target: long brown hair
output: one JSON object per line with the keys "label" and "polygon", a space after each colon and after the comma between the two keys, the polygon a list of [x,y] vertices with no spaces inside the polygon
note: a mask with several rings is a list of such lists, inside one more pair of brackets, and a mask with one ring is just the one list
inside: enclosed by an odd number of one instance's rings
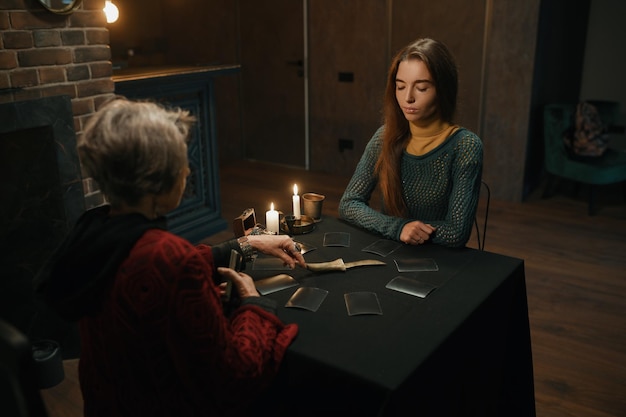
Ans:
{"label": "long brown hair", "polygon": [[396,80],[399,64],[404,61],[411,59],[417,59],[425,63],[433,79],[437,95],[436,102],[441,119],[446,122],[451,123],[455,112],[458,87],[458,77],[457,68],[453,57],[448,49],[443,43],[427,38],[423,38],[415,41],[400,50],[393,59],[389,69],[383,105],[384,128],[383,145],[376,167],[379,183],[385,204],[385,210],[388,214],[396,216],[407,216],[406,204],[402,196],[400,165],[403,152],[410,138],[410,132],[409,123],[406,119],[396,99]]}

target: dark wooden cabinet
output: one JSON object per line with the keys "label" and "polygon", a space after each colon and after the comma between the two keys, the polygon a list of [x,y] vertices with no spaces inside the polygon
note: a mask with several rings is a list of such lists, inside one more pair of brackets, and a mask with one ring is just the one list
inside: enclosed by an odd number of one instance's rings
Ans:
{"label": "dark wooden cabinet", "polygon": [[116,94],[132,99],[145,99],[157,101],[166,105],[187,109],[198,119],[192,131],[189,146],[189,163],[191,171],[181,204],[177,209],[167,215],[168,229],[194,243],[227,228],[227,222],[221,217],[221,209],[218,148],[216,133],[214,86],[214,77],[237,73],[239,65],[209,67],[184,67],[149,69],[141,68],[116,72],[113,77]]}

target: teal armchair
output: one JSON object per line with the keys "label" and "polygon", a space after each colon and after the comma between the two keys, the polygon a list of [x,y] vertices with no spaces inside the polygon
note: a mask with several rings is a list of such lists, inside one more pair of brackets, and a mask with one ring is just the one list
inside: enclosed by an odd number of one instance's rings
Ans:
{"label": "teal armchair", "polygon": [[[608,149],[598,161],[586,162],[575,160],[570,158],[563,142],[563,135],[566,129],[571,126],[572,118],[576,108],[576,104],[561,104],[549,104],[544,107],[544,154],[545,168],[549,176],[548,183],[544,192],[544,197],[548,197],[554,194],[555,182],[564,179],[570,180],[575,182],[589,185],[588,215],[595,215],[595,190],[596,186],[626,182],[626,152]],[[599,111],[606,124],[610,124],[617,110],[604,108]],[[626,186],[624,192],[626,198]]]}

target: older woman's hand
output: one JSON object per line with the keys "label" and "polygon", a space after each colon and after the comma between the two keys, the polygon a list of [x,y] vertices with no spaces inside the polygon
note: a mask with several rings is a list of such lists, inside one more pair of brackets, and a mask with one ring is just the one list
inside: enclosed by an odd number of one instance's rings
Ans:
{"label": "older woman's hand", "polygon": [[250,245],[256,250],[265,254],[277,257],[283,260],[284,264],[293,269],[297,264],[302,267],[306,267],[305,261],[300,251],[299,247],[289,236],[283,235],[248,235],[247,238]]}
{"label": "older woman's hand", "polygon": [[[256,289],[253,279],[248,275],[244,273],[238,272],[232,269],[224,267],[219,267],[218,271],[222,277],[232,280],[233,287],[237,292],[240,298],[243,299],[249,297],[261,296]],[[219,285],[221,294],[225,293],[226,282],[224,282]]]}

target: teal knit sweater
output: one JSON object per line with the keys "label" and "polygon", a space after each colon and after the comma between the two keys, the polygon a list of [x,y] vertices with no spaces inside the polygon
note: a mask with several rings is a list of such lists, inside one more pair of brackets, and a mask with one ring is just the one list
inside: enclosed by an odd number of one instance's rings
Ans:
{"label": "teal knit sweater", "polygon": [[390,216],[384,213],[384,200],[382,213],[369,206],[370,198],[378,183],[378,179],[375,173],[375,165],[382,148],[384,127],[380,127],[370,140],[340,201],[339,208],[340,217],[356,225],[380,234],[386,238],[399,241],[402,227],[411,221],[418,220],[438,228],[431,236],[431,242],[450,247],[463,247],[470,238],[476,212],[481,183],[483,154],[482,143],[478,136],[464,128],[458,129],[439,146],[424,155],[418,156],[408,154],[405,150],[401,163],[402,193],[409,211],[409,218],[401,218]]}

